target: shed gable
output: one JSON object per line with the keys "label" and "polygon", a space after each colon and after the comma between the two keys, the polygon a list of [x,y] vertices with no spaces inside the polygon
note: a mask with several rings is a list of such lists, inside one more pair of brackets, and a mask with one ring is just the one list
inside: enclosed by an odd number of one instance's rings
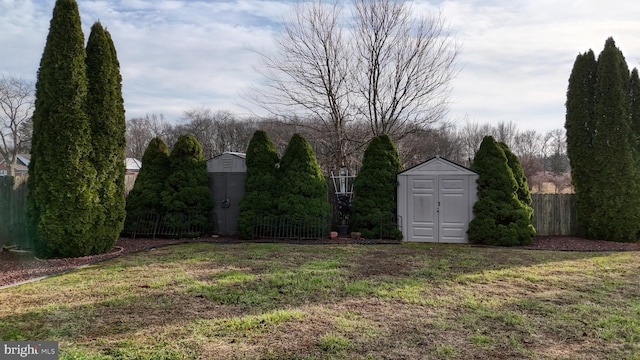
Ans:
{"label": "shed gable", "polygon": [[241,153],[231,152],[225,152],[225,153],[210,159],[206,161],[207,167],[207,171],[211,173],[214,172],[237,172],[242,173],[246,172],[245,154]]}
{"label": "shed gable", "polygon": [[418,175],[426,175],[435,173],[445,175],[475,175],[475,172],[467,168],[440,157],[437,156],[400,173],[401,176]]}

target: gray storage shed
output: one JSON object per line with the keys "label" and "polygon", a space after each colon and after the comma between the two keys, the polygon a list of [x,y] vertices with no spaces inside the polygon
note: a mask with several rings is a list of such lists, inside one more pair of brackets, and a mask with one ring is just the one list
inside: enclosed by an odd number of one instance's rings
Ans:
{"label": "gray storage shed", "polygon": [[477,173],[467,168],[437,156],[402,172],[397,175],[399,184],[397,190],[398,200],[398,214],[404,241],[419,242],[468,243],[467,232],[469,223],[473,217],[473,206],[477,199],[476,187]]}
{"label": "gray storage shed", "polygon": [[213,215],[214,232],[219,235],[237,235],[237,223],[240,211],[239,204],[244,195],[244,183],[246,175],[245,153],[226,152],[206,161],[207,168],[210,178],[210,187],[213,206]]}

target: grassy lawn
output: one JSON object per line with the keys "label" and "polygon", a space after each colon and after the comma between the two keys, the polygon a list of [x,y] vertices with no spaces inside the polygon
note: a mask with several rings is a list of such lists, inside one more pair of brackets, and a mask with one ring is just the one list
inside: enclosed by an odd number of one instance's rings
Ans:
{"label": "grassy lawn", "polygon": [[58,340],[62,359],[487,359],[640,359],[640,252],[585,253],[535,251],[426,244],[382,245],[315,245],[247,244],[225,245],[203,243],[168,247],[121,257],[62,275],[0,291],[0,340]]}

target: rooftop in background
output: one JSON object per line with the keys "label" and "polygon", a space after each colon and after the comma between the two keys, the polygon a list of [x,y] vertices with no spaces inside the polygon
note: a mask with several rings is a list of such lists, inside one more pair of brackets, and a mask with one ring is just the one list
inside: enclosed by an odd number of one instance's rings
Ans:
{"label": "rooftop in background", "polygon": [[141,161],[137,159],[133,158],[126,158],[125,160],[125,164],[127,173],[135,173],[139,172],[142,165]]}
{"label": "rooftop in background", "polygon": [[[14,169],[16,176],[28,174],[28,166],[30,162],[30,154],[17,154],[17,161],[16,165]],[[0,162],[0,176],[8,176],[8,169],[3,158]]]}

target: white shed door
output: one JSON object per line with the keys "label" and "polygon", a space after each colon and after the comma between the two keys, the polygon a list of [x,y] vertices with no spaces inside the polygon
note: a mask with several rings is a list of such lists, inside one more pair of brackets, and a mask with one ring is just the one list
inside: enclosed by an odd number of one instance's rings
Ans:
{"label": "white shed door", "polygon": [[439,212],[439,242],[452,243],[466,243],[466,231],[469,223],[468,196],[465,190],[467,187],[468,177],[444,176],[439,176],[440,201]]}
{"label": "white shed door", "polygon": [[408,199],[408,222],[411,241],[434,242],[438,242],[438,219],[437,215],[438,207],[437,177],[415,176],[409,178],[409,183],[410,193]]}
{"label": "white shed door", "polygon": [[463,177],[440,175],[431,176],[416,176],[409,179],[410,192],[408,198],[408,223],[411,241],[430,242],[466,243],[465,235],[468,224],[468,200],[466,192],[468,177]]}

